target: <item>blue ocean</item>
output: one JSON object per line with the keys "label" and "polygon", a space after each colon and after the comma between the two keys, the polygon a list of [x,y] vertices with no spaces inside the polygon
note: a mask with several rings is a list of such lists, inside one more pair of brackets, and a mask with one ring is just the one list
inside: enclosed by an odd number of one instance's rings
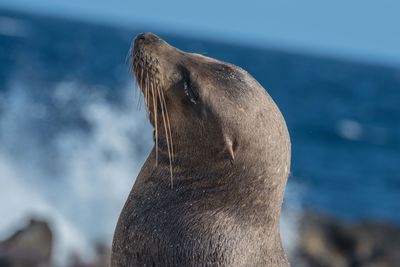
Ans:
{"label": "blue ocean", "polygon": [[[86,250],[90,242],[110,240],[119,213],[138,172],[152,146],[151,131],[140,95],[129,72],[127,55],[133,37],[147,28],[120,28],[16,13],[0,10],[0,219],[0,237],[6,236],[24,218],[32,215],[48,218],[54,225],[61,241],[55,251],[61,256],[66,249]],[[284,218],[294,210],[298,213],[316,211],[346,220],[362,220],[400,222],[400,67],[378,65],[371,62],[352,62],[345,59],[325,58],[311,54],[303,54],[271,48],[258,48],[249,43],[234,45],[218,40],[193,39],[167,32],[160,32],[156,33],[178,48],[216,58],[243,67],[260,82],[279,106],[286,120],[292,140],[292,167],[284,207]]]}

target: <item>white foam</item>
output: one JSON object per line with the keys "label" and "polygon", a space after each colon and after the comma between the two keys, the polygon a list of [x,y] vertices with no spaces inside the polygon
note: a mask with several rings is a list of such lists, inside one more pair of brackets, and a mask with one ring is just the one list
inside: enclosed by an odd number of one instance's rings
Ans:
{"label": "white foam", "polygon": [[[3,112],[0,119],[0,204],[0,238],[5,238],[14,231],[20,228],[29,216],[40,217],[50,221],[55,237],[55,252],[54,259],[57,264],[67,264],[67,258],[72,253],[76,253],[88,260],[93,254],[94,242],[100,241],[110,245],[118,216],[138,172],[152,146],[152,132],[144,109],[138,111],[130,88],[121,89],[125,95],[122,104],[116,105],[106,101],[101,94],[92,94],[97,90],[91,90],[72,82],[61,82],[51,89],[53,104],[63,108],[62,112],[79,111],[91,128],[88,132],[76,127],[67,127],[60,130],[53,136],[49,135],[49,129],[55,127],[55,122],[49,119],[53,115],[48,106],[34,99],[29,88],[24,85],[13,85],[1,102]],[[286,200],[286,209],[283,213],[282,225],[283,239],[289,254],[294,250],[296,243],[299,208],[295,203],[300,203],[296,188],[289,184],[287,195],[292,197]],[[46,135],[44,144],[37,136]],[[44,121],[51,125],[44,124],[36,125]]]}
{"label": "white foam", "polygon": [[340,136],[347,139],[352,140],[358,140],[362,137],[363,133],[363,129],[360,123],[353,120],[347,119],[346,119],[339,121],[339,122],[337,126],[337,130]]}
{"label": "white foam", "polygon": [[11,234],[23,227],[23,224],[27,222],[32,217],[50,220],[54,232],[55,246],[55,250],[54,257],[57,262],[62,263],[67,261],[68,254],[74,251],[79,251],[87,257],[91,257],[93,253],[91,245],[74,222],[65,217],[63,213],[50,203],[44,199],[39,193],[31,189],[28,183],[20,178],[25,176],[24,170],[17,166],[2,155],[0,155],[0,188],[2,188],[2,192],[0,196],[0,200],[2,204],[0,214],[1,219],[0,222],[0,239],[5,239]]}
{"label": "white foam", "polygon": [[[0,213],[0,237],[4,238],[22,226],[29,216],[45,218],[51,222],[55,235],[55,260],[58,264],[65,263],[70,253],[77,253],[87,259],[93,254],[93,243],[99,241],[110,244],[116,221],[138,171],[151,147],[151,132],[145,112],[136,110],[132,93],[126,89],[126,101],[131,103],[119,106],[115,106],[98,97],[87,97],[83,94],[80,86],[73,83],[60,83],[54,89],[54,104],[64,105],[79,104],[76,109],[81,109],[85,119],[91,126],[91,130],[86,132],[73,128],[61,131],[45,144],[38,143],[36,136],[42,134],[35,124],[35,120],[46,119],[50,114],[43,105],[31,99],[27,90],[19,85],[14,86],[2,102],[4,107],[0,122],[0,186],[1,190],[0,199],[1,206]],[[79,97],[83,100],[74,103]],[[136,151],[142,151],[139,155]]]}

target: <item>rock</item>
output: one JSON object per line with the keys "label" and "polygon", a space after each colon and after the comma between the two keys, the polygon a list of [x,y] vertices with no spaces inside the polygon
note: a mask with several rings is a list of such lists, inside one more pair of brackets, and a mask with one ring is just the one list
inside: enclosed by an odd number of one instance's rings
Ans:
{"label": "rock", "polygon": [[41,267],[50,266],[52,251],[52,242],[53,238],[51,230],[48,224],[45,222],[32,219],[26,227],[18,231],[6,240],[0,242],[0,266],[26,267],[41,266]]}
{"label": "rock", "polygon": [[292,266],[328,267],[392,267],[400,266],[400,227],[383,223],[359,222],[344,222],[328,217],[315,214],[308,214],[303,220],[300,229],[300,243],[296,254],[292,262]]}
{"label": "rock", "polygon": [[[303,217],[299,230],[299,243],[296,251],[290,260],[292,267],[400,267],[400,227],[386,223],[354,222],[341,221],[334,218],[315,213],[307,213]],[[53,266],[52,257],[53,236],[48,223],[32,219],[26,227],[18,231],[5,241],[0,242],[0,267],[22,267],[44,267]],[[72,255],[68,262],[70,267],[105,267],[110,265],[110,247],[97,243],[96,248],[97,253],[95,258],[89,262],[83,260],[77,255]]]}

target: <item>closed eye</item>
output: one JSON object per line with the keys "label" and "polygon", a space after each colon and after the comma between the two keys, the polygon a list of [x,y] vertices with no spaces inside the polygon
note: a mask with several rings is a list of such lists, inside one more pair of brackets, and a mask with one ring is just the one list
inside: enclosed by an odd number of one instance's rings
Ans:
{"label": "closed eye", "polygon": [[188,83],[190,82],[184,81],[184,90],[185,94],[188,98],[193,104],[197,104],[197,98],[194,93],[192,88],[191,84]]}
{"label": "closed eye", "polygon": [[184,92],[189,101],[193,104],[197,104],[198,100],[198,98],[195,86],[190,79],[190,76],[187,70],[186,70],[184,71],[183,72],[183,82]]}

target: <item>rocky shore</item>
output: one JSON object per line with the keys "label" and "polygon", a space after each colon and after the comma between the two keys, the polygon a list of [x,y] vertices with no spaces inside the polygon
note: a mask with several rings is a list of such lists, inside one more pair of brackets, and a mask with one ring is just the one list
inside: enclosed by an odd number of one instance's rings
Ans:
{"label": "rocky shore", "polygon": [[[293,267],[394,267],[400,266],[400,226],[385,223],[363,222],[347,222],[313,213],[309,213],[303,217],[300,227],[299,243],[296,251],[291,257],[291,263]],[[25,267],[39,267],[55,266],[52,262],[53,235],[49,225],[46,221],[31,220],[27,226],[12,235],[7,239],[0,242],[0,266]],[[77,256],[71,255],[69,266],[74,267],[107,267],[110,255],[110,248],[103,245],[96,245],[97,257],[91,262],[84,262]]]}
{"label": "rocky shore", "polygon": [[347,222],[341,221],[328,217],[315,214],[308,214],[302,221],[300,228],[300,237],[297,251],[292,260],[292,266],[329,267],[396,267],[400,266],[400,226],[376,222]]}

